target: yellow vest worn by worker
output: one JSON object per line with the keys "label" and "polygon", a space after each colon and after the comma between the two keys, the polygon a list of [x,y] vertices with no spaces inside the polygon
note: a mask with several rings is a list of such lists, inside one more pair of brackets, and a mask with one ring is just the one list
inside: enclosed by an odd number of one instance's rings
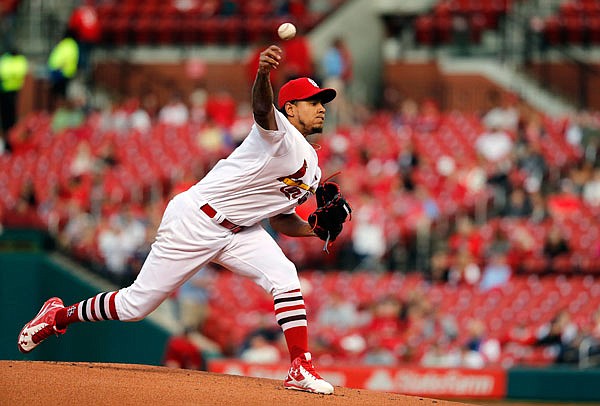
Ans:
{"label": "yellow vest worn by worker", "polygon": [[23,86],[28,70],[28,62],[24,55],[14,55],[9,53],[5,53],[0,58],[0,90],[3,92],[15,92],[20,90]]}
{"label": "yellow vest worn by worker", "polygon": [[53,49],[48,60],[48,66],[51,71],[60,71],[65,78],[72,78],[76,75],[79,56],[79,48],[77,42],[72,38],[68,37],[61,40]]}

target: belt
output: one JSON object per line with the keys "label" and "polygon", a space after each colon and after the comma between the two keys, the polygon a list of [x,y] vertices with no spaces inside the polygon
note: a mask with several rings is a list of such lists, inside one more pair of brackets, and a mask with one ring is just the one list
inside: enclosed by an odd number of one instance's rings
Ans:
{"label": "belt", "polygon": [[[218,224],[228,229],[233,233],[237,233],[241,231],[247,227],[237,225],[226,219],[221,220]],[[210,218],[214,218],[218,212],[214,208],[207,203],[200,207],[200,210],[207,214]]]}

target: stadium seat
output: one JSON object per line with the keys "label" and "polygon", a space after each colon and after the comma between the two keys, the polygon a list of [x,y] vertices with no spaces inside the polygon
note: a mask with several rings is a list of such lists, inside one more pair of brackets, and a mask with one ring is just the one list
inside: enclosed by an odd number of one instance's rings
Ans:
{"label": "stadium seat", "polygon": [[415,21],[415,37],[418,44],[430,46],[434,44],[435,39],[434,34],[434,19],[429,16],[419,16]]}
{"label": "stadium seat", "polygon": [[544,21],[544,38],[548,46],[556,46],[562,44],[561,23],[557,16],[548,16]]}

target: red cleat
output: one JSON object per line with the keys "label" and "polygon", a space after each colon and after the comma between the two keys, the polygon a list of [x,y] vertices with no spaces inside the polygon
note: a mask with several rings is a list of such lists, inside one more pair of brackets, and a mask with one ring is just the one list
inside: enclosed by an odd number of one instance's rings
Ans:
{"label": "red cleat", "polygon": [[55,325],[55,316],[57,311],[65,306],[60,298],[53,297],[46,301],[34,319],[25,325],[19,334],[18,343],[18,350],[23,353],[28,353],[52,334],[57,335],[61,335],[66,332],[66,328],[61,330],[57,329]]}

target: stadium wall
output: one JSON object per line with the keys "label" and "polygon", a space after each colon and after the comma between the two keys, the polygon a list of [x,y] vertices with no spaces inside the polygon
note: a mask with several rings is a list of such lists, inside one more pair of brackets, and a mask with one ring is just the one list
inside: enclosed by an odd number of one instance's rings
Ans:
{"label": "stadium wall", "polygon": [[0,323],[3,327],[0,333],[0,359],[31,360],[109,362],[160,365],[162,356],[169,333],[148,319],[134,323],[125,323],[110,321],[99,323],[83,323],[71,327],[69,333],[56,339],[52,338],[30,354],[23,355],[17,351],[16,340],[19,332],[23,325],[36,314],[44,300],[52,296],[62,297],[66,305],[90,297],[101,291],[99,287],[59,264],[53,258],[42,252],[5,252],[0,254]]}
{"label": "stadium wall", "polygon": [[[239,103],[249,102],[251,81],[244,61],[207,62],[205,66],[206,70],[202,77],[197,79],[191,77],[186,63],[138,63],[107,60],[96,63],[94,78],[98,86],[115,95],[132,96],[143,96],[149,93],[155,93],[161,106],[167,102],[173,90],[179,91],[185,99],[197,87],[204,87],[209,93],[227,89]],[[417,62],[396,61],[385,63],[382,67],[382,79],[383,89],[395,89],[401,96],[421,101],[429,98],[438,101],[442,108],[464,111],[485,111],[491,107],[489,97],[492,91],[504,91],[499,86],[482,76],[467,74],[443,74],[435,61]],[[572,64],[556,62],[552,63],[531,65],[528,70],[539,82],[553,91],[566,97],[576,104],[585,103],[591,109],[600,109],[600,93],[592,91],[600,87],[600,74],[589,74],[584,77],[582,71]],[[48,84],[42,79],[35,79],[29,74],[19,99],[19,113],[21,117],[31,111],[45,109],[49,106]],[[600,73],[600,65],[594,65],[595,69]],[[582,87],[585,99],[581,101]],[[382,100],[375,100],[376,105]]]}
{"label": "stadium wall", "polygon": [[[197,86],[202,86],[209,92],[215,92],[223,89],[229,91],[238,102],[249,102],[250,90],[250,79],[244,64],[222,63],[207,63],[206,72],[202,79],[190,79],[186,72],[185,64],[170,64],[166,63],[156,64],[126,64],[114,62],[102,62],[97,67],[95,77],[98,84],[107,89],[117,89],[123,94],[142,96],[150,91],[158,96],[160,104],[164,104],[173,90],[179,90],[185,99]],[[420,101],[431,99],[439,101],[442,108],[466,111],[484,111],[491,107],[489,100],[490,91],[502,91],[496,84],[481,76],[467,75],[444,75],[435,62],[417,63],[398,63],[387,63],[383,68],[383,80],[386,88],[396,89],[403,98],[407,97]]]}
{"label": "stadium wall", "polygon": [[[393,367],[381,366],[319,365],[319,373],[327,380],[337,386],[400,393],[410,395],[449,399],[486,399],[490,400],[511,399],[517,400],[587,402],[600,400],[600,388],[599,384],[600,370],[580,370],[555,367],[549,368],[515,368],[506,370],[494,368],[476,369],[457,369],[425,368],[413,366]],[[278,379],[286,375],[287,365],[273,364],[261,365],[244,363],[236,360],[215,359],[209,361],[208,368],[210,372]]]}
{"label": "stadium wall", "polygon": [[402,99],[410,98],[420,102],[429,99],[437,101],[442,109],[455,110],[467,112],[484,112],[493,106],[490,97],[491,93],[501,93],[506,91],[483,76],[468,74],[444,74],[435,61],[414,63],[402,62],[391,62],[384,65],[383,80],[386,88],[395,90]]}
{"label": "stadium wall", "polygon": [[529,73],[533,76],[545,87],[563,96],[576,105],[592,110],[600,110],[600,93],[596,90],[600,88],[600,64],[586,65],[571,63],[545,62],[531,63],[527,68]]}

